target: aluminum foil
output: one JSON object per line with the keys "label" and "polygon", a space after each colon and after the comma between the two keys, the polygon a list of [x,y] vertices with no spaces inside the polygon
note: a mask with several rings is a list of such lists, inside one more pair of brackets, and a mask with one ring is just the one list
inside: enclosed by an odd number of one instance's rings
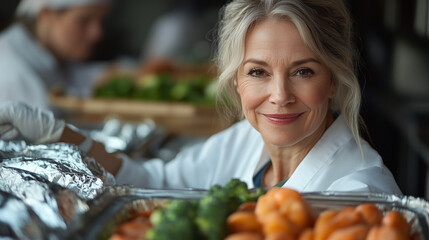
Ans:
{"label": "aluminum foil", "polygon": [[47,231],[43,228],[40,220],[34,212],[26,205],[23,202],[12,195],[6,192],[0,191],[0,238],[21,239],[41,239],[45,238]]}
{"label": "aluminum foil", "polygon": [[101,130],[92,130],[88,132],[91,138],[104,144],[108,152],[118,152],[131,153],[142,145],[146,143],[156,132],[157,128],[153,120],[149,119],[145,119],[143,122],[137,123],[130,123],[122,122],[117,119],[110,119],[104,123]]}
{"label": "aluminum foil", "polygon": [[[40,219],[38,228],[50,230],[42,232],[51,234],[35,239],[58,239],[67,234],[69,225],[72,220],[90,209],[86,201],[92,199],[107,186],[115,184],[114,177],[103,169],[95,160],[87,156],[74,145],[63,143],[44,145],[28,145],[23,142],[6,142],[0,140],[0,190],[9,193],[18,199]],[[17,231],[24,231],[23,225],[16,222],[9,223]],[[6,207],[0,204],[0,211],[6,211]],[[15,238],[13,234],[9,236]]]}
{"label": "aluminum foil", "polygon": [[84,202],[73,192],[38,176],[35,174],[24,170],[6,167],[2,167],[0,170],[0,190],[9,193],[22,200],[40,219],[49,229],[67,229],[67,223],[74,217],[87,211],[89,206]]}
{"label": "aluminum foil", "polygon": [[25,141],[6,141],[0,140],[0,154],[2,150],[3,151],[13,151],[18,152],[22,151],[26,148],[27,144],[26,145]]}
{"label": "aluminum foil", "polygon": [[[31,145],[27,146],[21,151],[10,151],[12,144],[8,145],[6,150],[0,149],[0,167],[6,166],[29,171],[35,173],[48,180],[59,185],[74,191],[83,199],[91,199],[95,197],[97,193],[105,186],[113,185],[115,181],[113,176],[102,168],[94,159],[87,156],[74,145],[63,143],[46,145]],[[0,140],[0,146],[6,146],[6,144],[2,144]]]}

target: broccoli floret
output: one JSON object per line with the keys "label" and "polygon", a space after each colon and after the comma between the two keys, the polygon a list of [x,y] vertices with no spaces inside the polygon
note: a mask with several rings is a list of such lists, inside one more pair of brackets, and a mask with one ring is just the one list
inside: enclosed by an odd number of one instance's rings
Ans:
{"label": "broccoli floret", "polygon": [[249,202],[256,202],[260,196],[261,196],[267,192],[262,188],[257,188],[253,190],[248,192],[248,194],[239,196],[242,203]]}
{"label": "broccoli floret", "polygon": [[224,239],[227,233],[227,225],[226,220],[229,215],[236,210],[243,201],[241,200],[241,196],[246,196],[250,195],[247,188],[247,184],[237,179],[232,179],[223,187],[216,185],[210,188],[208,193],[200,202],[198,209],[197,219],[196,222],[202,235],[207,239],[211,240]]}
{"label": "broccoli floret", "polygon": [[176,200],[170,202],[165,209],[159,209],[154,211],[151,216],[150,219],[154,227],[147,233],[146,238],[150,240],[177,239],[198,239],[197,236],[198,232],[194,221],[196,217],[197,210],[197,206],[196,202],[190,201],[184,201]]}
{"label": "broccoli floret", "polygon": [[195,225],[192,219],[179,219],[175,222],[164,223],[156,225],[156,226],[148,231],[146,235],[146,239],[153,240],[163,240],[180,239],[187,240],[198,239],[196,234],[197,234]]}
{"label": "broccoli floret", "polygon": [[236,210],[239,205],[239,198],[230,198],[225,193],[222,197],[217,191],[216,196],[210,195],[205,196],[200,202],[197,215],[196,223],[198,226],[202,236],[206,239],[211,240],[217,240],[224,239],[227,233],[227,225],[226,220],[229,214]]}
{"label": "broccoli floret", "polygon": [[232,197],[236,197],[241,198],[241,196],[247,196],[249,193],[248,188],[246,183],[241,181],[237,179],[233,179],[227,183],[224,188],[228,195]]}
{"label": "broccoli floret", "polygon": [[240,204],[250,201],[256,201],[259,196],[265,193],[262,188],[252,191],[248,191],[247,184],[237,179],[233,179],[223,187],[216,185],[210,188],[208,192],[199,202],[187,201],[172,201],[162,210],[157,210],[152,213],[151,218],[151,222],[154,226],[147,234],[147,239],[152,240],[175,239],[196,239],[219,240],[224,239],[227,234],[227,217],[238,208]]}
{"label": "broccoli floret", "polygon": [[215,185],[211,187],[207,193],[207,195],[213,195],[220,192],[223,192],[223,188],[219,185]]}

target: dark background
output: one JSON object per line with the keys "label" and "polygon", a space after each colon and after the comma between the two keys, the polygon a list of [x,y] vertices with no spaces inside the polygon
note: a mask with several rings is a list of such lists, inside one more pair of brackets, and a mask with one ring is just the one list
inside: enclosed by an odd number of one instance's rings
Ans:
{"label": "dark background", "polygon": [[[355,44],[360,55],[359,77],[363,92],[363,105],[361,113],[368,129],[367,139],[382,156],[385,163],[392,172],[404,194],[429,198],[429,176],[428,172],[429,154],[429,0],[348,0],[347,3],[353,18]],[[111,15],[107,20],[105,39],[101,41],[93,60],[111,60],[125,55],[139,57],[155,20],[163,14],[181,7],[191,7],[195,14],[204,14],[208,31],[214,28],[218,16],[217,11],[226,1],[218,1],[124,0],[116,2]],[[3,0],[0,9],[0,30],[5,28],[13,21],[13,12],[19,0]],[[209,34],[203,38],[209,38]]]}

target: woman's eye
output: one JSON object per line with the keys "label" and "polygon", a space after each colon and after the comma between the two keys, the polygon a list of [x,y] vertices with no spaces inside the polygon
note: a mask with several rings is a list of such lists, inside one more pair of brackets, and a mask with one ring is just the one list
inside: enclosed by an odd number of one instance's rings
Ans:
{"label": "woman's eye", "polygon": [[257,77],[259,78],[268,76],[267,75],[267,73],[262,69],[253,69],[249,71],[248,75],[252,76],[253,77]]}
{"label": "woman's eye", "polygon": [[304,69],[299,69],[296,73],[297,76],[308,77],[313,75],[314,73],[314,71],[310,69],[306,68],[302,68]]}

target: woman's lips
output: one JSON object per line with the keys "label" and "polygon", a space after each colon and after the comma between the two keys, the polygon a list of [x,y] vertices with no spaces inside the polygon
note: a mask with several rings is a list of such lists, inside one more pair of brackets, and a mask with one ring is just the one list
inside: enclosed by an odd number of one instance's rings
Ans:
{"label": "woman's lips", "polygon": [[280,125],[284,125],[289,124],[297,120],[303,113],[297,113],[295,114],[263,114],[268,121],[274,124]]}

